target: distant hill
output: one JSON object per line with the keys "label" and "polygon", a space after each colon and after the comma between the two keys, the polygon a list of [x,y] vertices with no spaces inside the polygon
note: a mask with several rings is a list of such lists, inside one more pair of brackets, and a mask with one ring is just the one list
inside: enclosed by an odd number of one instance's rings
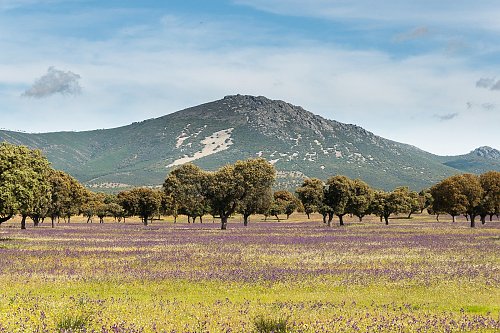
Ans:
{"label": "distant hill", "polygon": [[151,119],[118,128],[80,132],[63,132],[32,134],[7,131],[0,131],[0,140],[25,145],[43,150],[55,168],[65,170],[88,186],[94,188],[118,188],[140,185],[160,185],[172,167],[191,161],[204,169],[215,169],[222,165],[241,159],[261,156],[275,165],[278,171],[278,187],[296,187],[306,176],[324,178],[336,174],[343,174],[353,178],[361,178],[376,188],[391,189],[397,186],[408,185],[415,189],[424,188],[450,175],[461,172],[483,172],[491,169],[500,170],[500,153],[495,148],[481,147],[466,155],[444,157],[431,154],[415,147],[382,138],[360,127],[326,119],[291,104],[262,97],[236,95],[187,109],[155,119]]}
{"label": "distant hill", "polygon": [[465,155],[456,156],[442,157],[441,160],[444,164],[448,166],[465,172],[476,173],[482,173],[486,172],[490,170],[500,170],[500,151],[490,147],[480,147]]}

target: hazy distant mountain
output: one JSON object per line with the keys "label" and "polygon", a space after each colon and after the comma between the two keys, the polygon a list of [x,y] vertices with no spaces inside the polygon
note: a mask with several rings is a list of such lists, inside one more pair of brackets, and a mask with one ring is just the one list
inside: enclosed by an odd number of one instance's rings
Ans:
{"label": "hazy distant mountain", "polygon": [[465,155],[444,157],[441,158],[444,164],[451,167],[465,172],[476,173],[483,173],[490,170],[500,170],[500,151],[490,147],[480,147]]}
{"label": "hazy distant mountain", "polygon": [[171,168],[186,162],[192,161],[203,168],[212,169],[239,159],[261,156],[274,164],[279,172],[279,187],[293,187],[299,184],[306,175],[324,179],[335,174],[342,174],[355,178],[360,178],[377,188],[391,189],[400,185],[409,185],[415,189],[420,189],[458,172],[481,172],[492,169],[500,171],[500,152],[492,148],[482,146],[469,154],[455,157],[434,155],[412,146],[385,139],[356,126],[325,119],[294,105],[261,97],[236,95],[157,118],[113,129],[78,132],[62,132],[39,134],[30,134],[6,131],[0,131],[0,140],[42,149],[56,168],[65,170],[89,186],[106,188],[133,185],[160,185]]}

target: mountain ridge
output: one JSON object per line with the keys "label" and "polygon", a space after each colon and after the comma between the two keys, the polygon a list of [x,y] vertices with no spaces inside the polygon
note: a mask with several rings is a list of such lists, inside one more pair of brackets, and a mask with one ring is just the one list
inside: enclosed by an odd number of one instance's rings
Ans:
{"label": "mountain ridge", "polygon": [[292,188],[300,183],[305,176],[318,177],[322,179],[337,173],[364,180],[374,187],[389,189],[397,186],[408,185],[416,189],[423,188],[449,175],[460,172],[479,172],[491,168],[500,171],[500,153],[492,147],[480,147],[468,154],[456,156],[440,156],[429,153],[414,146],[382,138],[358,126],[324,118],[295,105],[278,100],[270,100],[263,96],[231,95],[219,100],[202,104],[159,117],[114,128],[77,132],[27,133],[0,131],[0,140],[42,149],[55,167],[68,172],[91,188],[117,188],[136,185],[160,185],[170,169],[182,163],[190,161],[210,170],[239,159],[262,156],[275,165],[279,176],[278,187]]}

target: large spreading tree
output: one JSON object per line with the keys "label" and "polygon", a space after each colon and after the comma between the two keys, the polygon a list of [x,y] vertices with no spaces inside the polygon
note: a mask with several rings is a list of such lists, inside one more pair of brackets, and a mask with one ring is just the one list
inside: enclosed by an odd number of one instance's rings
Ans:
{"label": "large spreading tree", "polygon": [[21,226],[22,230],[26,228],[26,217],[37,214],[41,212],[50,200],[50,184],[48,180],[48,176],[50,171],[50,164],[39,150],[33,150],[23,146],[17,146],[6,143],[0,143],[0,223],[7,221],[16,214],[22,214]]}
{"label": "large spreading tree", "polygon": [[254,195],[254,191],[263,192],[269,191],[275,179],[275,168],[268,162],[260,158],[258,159],[250,159],[243,161],[238,161],[233,165],[226,165],[212,173],[208,173],[206,184],[206,195],[213,215],[221,217],[221,230],[227,229],[228,218],[248,199]]}

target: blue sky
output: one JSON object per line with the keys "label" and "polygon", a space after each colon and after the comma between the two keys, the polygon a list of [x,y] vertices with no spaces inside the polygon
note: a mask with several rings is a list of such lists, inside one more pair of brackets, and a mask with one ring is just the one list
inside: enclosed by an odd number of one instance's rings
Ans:
{"label": "blue sky", "polygon": [[500,18],[500,2],[489,0],[383,0],[248,0],[118,1],[0,0],[0,128],[33,132],[110,128],[170,113],[232,94],[249,94],[284,100],[330,119],[359,125],[383,137],[411,144],[436,154],[461,154],[485,144],[500,149]]}

